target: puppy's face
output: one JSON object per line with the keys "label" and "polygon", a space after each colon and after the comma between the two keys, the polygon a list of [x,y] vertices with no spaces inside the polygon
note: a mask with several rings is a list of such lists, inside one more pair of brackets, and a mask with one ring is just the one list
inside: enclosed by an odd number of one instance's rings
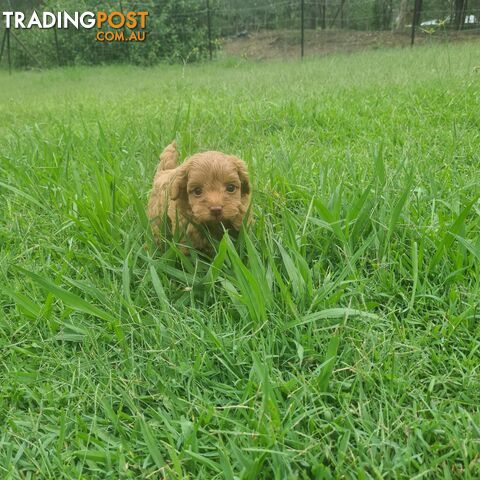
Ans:
{"label": "puppy's face", "polygon": [[248,208],[250,200],[250,185],[245,163],[236,157],[226,155],[219,152],[205,152],[191,157],[181,167],[172,188],[172,199],[177,200],[177,205],[194,223],[214,226],[221,224],[239,229],[243,217]]}

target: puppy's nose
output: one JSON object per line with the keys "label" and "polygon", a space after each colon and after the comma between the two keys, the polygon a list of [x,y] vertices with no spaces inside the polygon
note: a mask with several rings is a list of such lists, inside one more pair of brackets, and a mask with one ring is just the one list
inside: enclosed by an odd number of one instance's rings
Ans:
{"label": "puppy's nose", "polygon": [[219,205],[215,205],[209,207],[211,214],[215,216],[220,216],[222,212],[223,208],[223,206]]}

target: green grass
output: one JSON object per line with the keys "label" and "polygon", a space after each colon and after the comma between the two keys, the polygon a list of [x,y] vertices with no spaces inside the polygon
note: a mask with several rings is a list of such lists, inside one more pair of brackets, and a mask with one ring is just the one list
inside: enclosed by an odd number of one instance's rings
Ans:
{"label": "green grass", "polygon": [[[177,479],[480,478],[480,179],[480,83],[478,43],[373,52],[296,62],[249,63],[229,58],[209,65],[187,66],[81,68],[0,75],[0,479],[77,479],[160,478]],[[173,243],[165,250],[154,250],[144,210],[159,152],[175,137],[183,157],[202,149],[218,149],[238,155],[248,163],[255,191],[253,228],[234,246],[224,238],[212,262],[197,254],[185,259]]]}

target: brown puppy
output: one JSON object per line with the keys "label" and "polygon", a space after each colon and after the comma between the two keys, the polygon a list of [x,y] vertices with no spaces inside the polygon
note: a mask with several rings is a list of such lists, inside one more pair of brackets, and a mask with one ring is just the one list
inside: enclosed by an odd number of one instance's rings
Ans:
{"label": "brown puppy", "polygon": [[[225,229],[238,231],[249,209],[251,196],[251,190],[246,164],[237,157],[214,151],[209,151],[193,155],[177,167],[178,154],[175,140],[162,152],[155,176],[148,206],[148,216],[151,222],[153,232],[158,242],[160,235],[160,226],[166,212],[173,231],[179,229],[185,232],[192,245],[197,249],[206,251],[210,249],[208,241],[205,237],[206,230],[214,237],[221,238]],[[245,222],[250,223],[250,217]]]}

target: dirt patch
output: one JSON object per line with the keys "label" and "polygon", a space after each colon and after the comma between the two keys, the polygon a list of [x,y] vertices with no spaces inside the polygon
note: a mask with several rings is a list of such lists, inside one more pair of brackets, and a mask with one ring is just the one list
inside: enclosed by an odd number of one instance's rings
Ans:
{"label": "dirt patch", "polygon": [[[327,29],[329,30],[305,30],[304,56],[324,55],[336,52],[349,52],[367,49],[372,49],[410,46],[410,32],[399,33],[395,32],[376,32]],[[292,57],[300,57],[300,30],[265,30],[246,34],[238,38],[225,38],[222,42],[223,50],[229,55],[255,59],[266,59]],[[430,34],[422,32],[417,33],[415,43],[420,44],[435,42],[480,40],[480,32],[475,30],[461,32],[439,31]]]}

